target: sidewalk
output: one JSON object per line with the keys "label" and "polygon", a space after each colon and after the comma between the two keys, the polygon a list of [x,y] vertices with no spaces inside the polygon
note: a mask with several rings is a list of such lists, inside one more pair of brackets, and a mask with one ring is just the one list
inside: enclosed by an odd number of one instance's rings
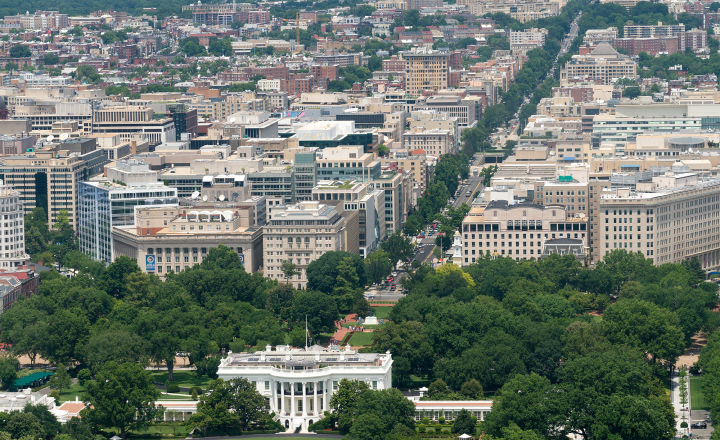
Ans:
{"label": "sidewalk", "polygon": [[[689,425],[691,424],[690,398],[689,374],[685,379],[687,387],[687,404],[684,409],[681,403],[680,388],[680,383],[681,379],[679,376],[679,369],[674,369],[671,374],[671,380],[670,384],[671,386],[671,400],[676,416],[676,423],[677,435],[680,436],[690,433]],[[681,428],[680,425],[684,421],[688,424],[688,428]]]}

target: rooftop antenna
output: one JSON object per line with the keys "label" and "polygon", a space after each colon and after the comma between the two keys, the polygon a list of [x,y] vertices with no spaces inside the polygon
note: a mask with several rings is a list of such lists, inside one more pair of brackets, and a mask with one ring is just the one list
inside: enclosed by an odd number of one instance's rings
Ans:
{"label": "rooftop antenna", "polygon": [[52,135],[50,135],[46,138],[47,142],[51,142],[50,143],[54,141],[54,136]]}
{"label": "rooftop antenna", "polygon": [[69,138],[69,134],[67,133],[62,133],[60,136],[60,140],[63,141],[67,140]]}

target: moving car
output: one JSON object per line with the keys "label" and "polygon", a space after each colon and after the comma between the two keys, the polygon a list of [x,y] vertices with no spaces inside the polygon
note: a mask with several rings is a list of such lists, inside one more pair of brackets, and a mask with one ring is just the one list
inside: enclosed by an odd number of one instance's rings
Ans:
{"label": "moving car", "polygon": [[691,428],[694,429],[707,429],[707,423],[703,421],[699,422],[691,424]]}

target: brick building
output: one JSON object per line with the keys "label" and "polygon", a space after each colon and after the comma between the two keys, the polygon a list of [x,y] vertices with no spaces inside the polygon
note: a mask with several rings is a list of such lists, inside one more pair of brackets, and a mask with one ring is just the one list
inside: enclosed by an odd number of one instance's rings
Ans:
{"label": "brick building", "polygon": [[327,78],[331,81],[336,80],[339,76],[339,65],[314,65],[310,67],[310,73],[316,78]]}

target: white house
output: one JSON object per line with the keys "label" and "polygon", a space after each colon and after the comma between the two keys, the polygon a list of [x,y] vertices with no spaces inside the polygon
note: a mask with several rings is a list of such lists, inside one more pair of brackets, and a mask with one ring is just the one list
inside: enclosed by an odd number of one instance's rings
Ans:
{"label": "white house", "polygon": [[278,345],[274,351],[268,344],[265,351],[250,353],[230,353],[221,363],[218,370],[219,377],[225,380],[229,380],[240,377],[252,382],[257,386],[257,390],[266,398],[271,411],[278,415],[278,419],[287,429],[305,431],[309,425],[321,419],[324,411],[329,410],[329,404],[332,394],[338,389],[339,383],[342,379],[365,381],[370,388],[379,390],[391,388],[392,380],[392,355],[388,352],[384,354],[370,353],[359,353],[347,346],[343,349],[337,346],[326,348],[317,345],[300,350]]}

